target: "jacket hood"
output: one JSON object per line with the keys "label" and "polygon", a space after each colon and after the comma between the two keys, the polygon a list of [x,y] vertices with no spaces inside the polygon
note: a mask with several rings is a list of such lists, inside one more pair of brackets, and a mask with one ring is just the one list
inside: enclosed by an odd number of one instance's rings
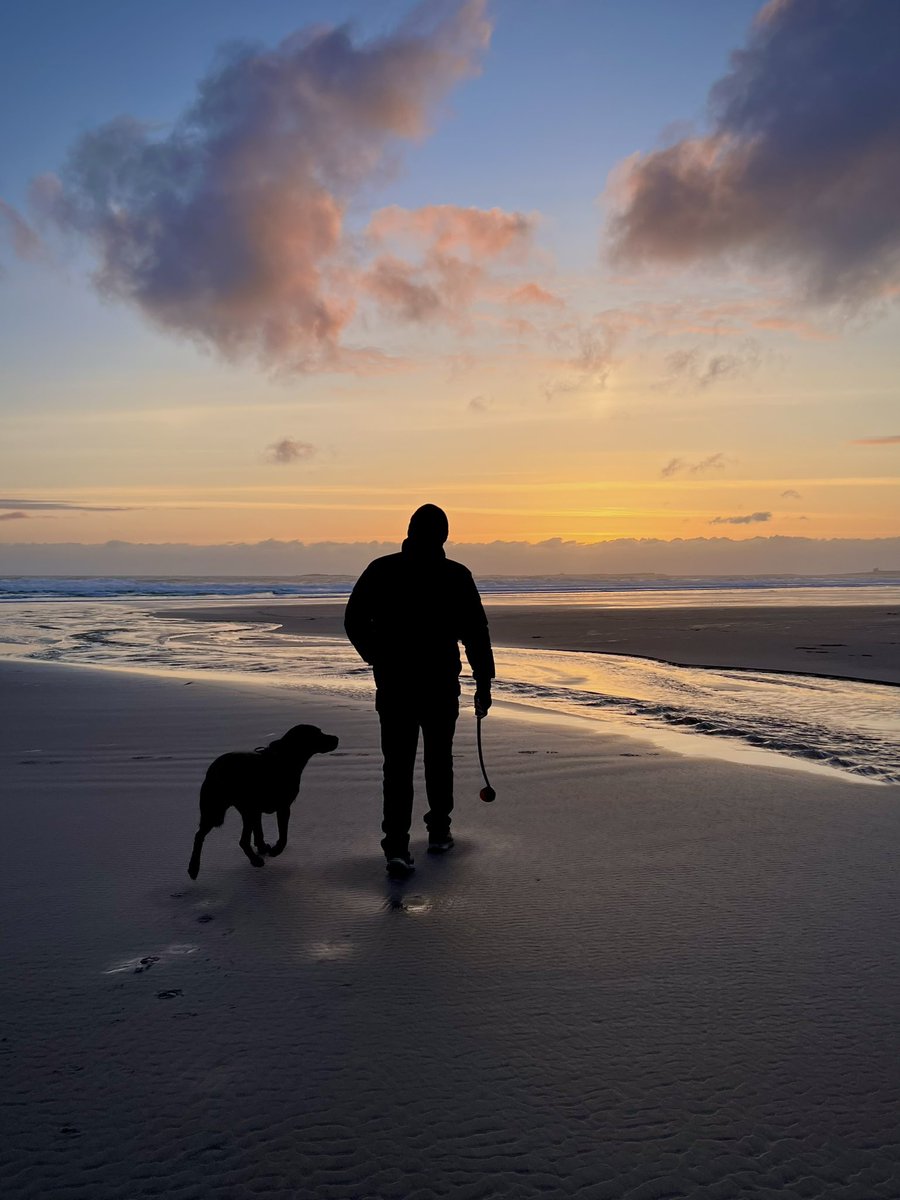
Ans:
{"label": "jacket hood", "polygon": [[401,551],[404,557],[424,562],[434,562],[446,559],[446,555],[442,545],[432,540],[408,537],[402,542]]}

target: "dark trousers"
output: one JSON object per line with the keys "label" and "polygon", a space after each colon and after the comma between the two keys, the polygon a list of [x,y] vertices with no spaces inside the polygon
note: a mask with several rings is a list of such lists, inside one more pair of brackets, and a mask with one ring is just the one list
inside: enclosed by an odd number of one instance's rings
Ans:
{"label": "dark trousers", "polygon": [[457,697],[453,696],[423,705],[410,704],[408,696],[403,702],[385,695],[379,690],[376,704],[381,724],[381,745],[384,759],[383,776],[383,838],[381,844],[386,856],[406,853],[408,849],[414,794],[413,780],[420,729],[422,734],[426,793],[429,807],[424,819],[430,836],[442,837],[449,831],[453,800],[453,767],[452,746],[459,706]]}

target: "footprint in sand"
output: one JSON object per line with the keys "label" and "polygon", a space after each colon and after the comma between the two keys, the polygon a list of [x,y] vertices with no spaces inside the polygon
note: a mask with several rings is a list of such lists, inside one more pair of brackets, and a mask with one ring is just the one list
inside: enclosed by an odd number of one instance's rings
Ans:
{"label": "footprint in sand", "polygon": [[165,965],[171,961],[180,959],[197,951],[199,947],[193,944],[181,943],[170,945],[160,950],[158,954],[147,954],[118,961],[102,971],[104,975],[120,975],[125,973],[140,974],[144,973],[157,963]]}
{"label": "footprint in sand", "polygon": [[197,922],[205,924],[211,922],[215,919],[213,915],[209,914],[203,914],[197,918]]}
{"label": "footprint in sand", "polygon": [[183,995],[182,989],[167,989],[169,990],[164,990],[157,993],[157,998],[162,999],[170,999],[179,997]]}
{"label": "footprint in sand", "polygon": [[421,895],[392,895],[384,900],[382,907],[386,911],[393,911],[404,912],[415,915],[431,912],[433,905],[430,899]]}
{"label": "footprint in sand", "polygon": [[160,961],[160,956],[156,955],[149,955],[141,958],[138,966],[134,968],[134,974],[139,974],[151,968],[153,964]]}

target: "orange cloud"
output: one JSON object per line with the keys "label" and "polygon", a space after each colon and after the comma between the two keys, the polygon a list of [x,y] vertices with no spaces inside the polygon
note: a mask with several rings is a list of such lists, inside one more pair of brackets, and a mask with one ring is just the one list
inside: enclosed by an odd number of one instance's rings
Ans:
{"label": "orange cloud", "polygon": [[496,258],[503,255],[522,257],[526,251],[535,226],[534,219],[519,212],[507,212],[498,208],[486,209],[449,205],[428,205],[413,211],[394,205],[378,210],[371,219],[367,231],[370,238],[379,243],[390,240],[407,240],[424,244],[429,254],[441,256],[461,252],[480,257]]}

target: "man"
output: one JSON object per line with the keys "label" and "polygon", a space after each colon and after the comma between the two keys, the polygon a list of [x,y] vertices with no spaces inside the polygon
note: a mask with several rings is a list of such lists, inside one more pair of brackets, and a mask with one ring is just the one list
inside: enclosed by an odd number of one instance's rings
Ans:
{"label": "man", "polygon": [[449,531],[445,512],[428,503],[413,513],[401,552],[376,559],[363,572],[352,591],[345,613],[346,634],[362,658],[373,667],[383,755],[383,847],[389,875],[402,878],[415,870],[408,848],[413,802],[413,777],[420,729],[422,733],[428,811],[425,815],[430,853],[444,853],[454,846],[450,829],[453,804],[452,742],[459,710],[460,640],[476,681],[475,709],[482,718],[490,707],[494,665],[487,620],[473,577],[466,567],[447,558],[443,546]]}

